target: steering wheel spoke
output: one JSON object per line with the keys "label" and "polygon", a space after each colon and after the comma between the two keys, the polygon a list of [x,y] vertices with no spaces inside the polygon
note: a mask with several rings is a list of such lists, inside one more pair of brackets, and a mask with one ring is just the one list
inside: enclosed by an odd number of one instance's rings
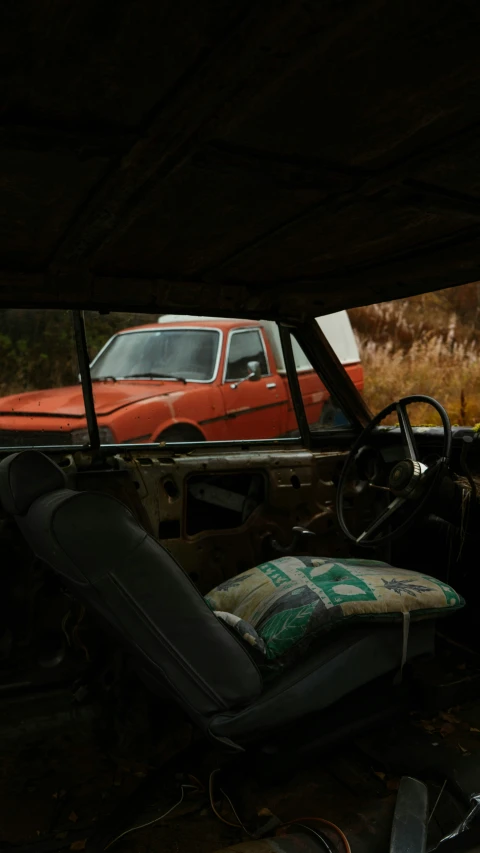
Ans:
{"label": "steering wheel spoke", "polygon": [[380,515],[376,519],[356,540],[357,544],[364,542],[388,520],[399,508],[405,504],[405,498],[401,497],[396,497]]}
{"label": "steering wheel spoke", "polygon": [[401,401],[396,404],[396,410],[399,422],[402,438],[409,458],[413,461],[418,461],[418,453],[415,438],[405,405],[404,406]]}
{"label": "steering wheel spoke", "polygon": [[428,483],[439,471],[445,464],[445,460],[442,456],[442,458],[438,459],[431,465],[427,467],[423,474],[423,480],[424,484]]}

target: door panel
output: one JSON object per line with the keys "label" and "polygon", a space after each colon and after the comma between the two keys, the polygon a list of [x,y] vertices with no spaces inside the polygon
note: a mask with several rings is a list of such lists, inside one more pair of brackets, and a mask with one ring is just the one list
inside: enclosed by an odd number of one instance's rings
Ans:
{"label": "door panel", "polygon": [[287,401],[283,383],[275,381],[275,377],[267,377],[255,382],[246,381],[238,385],[227,383],[222,386],[227,422],[227,439],[232,440],[273,438],[281,436]]}
{"label": "door panel", "polygon": [[[263,339],[260,329],[249,329],[231,331],[227,345],[222,391],[227,421],[227,434],[229,439],[258,439],[279,437],[285,430],[284,426],[286,417],[287,397],[284,381],[273,370],[273,365],[269,364]],[[260,365],[261,379],[254,381],[247,379],[250,362],[256,362]]]}

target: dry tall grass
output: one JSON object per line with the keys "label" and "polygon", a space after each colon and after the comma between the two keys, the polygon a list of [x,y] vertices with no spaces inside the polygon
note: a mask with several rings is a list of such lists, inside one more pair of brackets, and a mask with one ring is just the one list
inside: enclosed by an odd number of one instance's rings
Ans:
{"label": "dry tall grass", "polygon": [[[477,350],[463,344],[455,344],[452,350],[446,351],[442,341],[436,338],[425,341],[416,341],[406,353],[394,349],[392,344],[377,344],[372,341],[360,340],[361,352],[365,375],[365,399],[372,411],[376,412],[395,399],[413,394],[426,394],[435,398],[446,408],[452,423],[463,425],[473,425],[480,422],[480,354]],[[417,404],[413,419],[418,424],[439,422],[430,406]]]}
{"label": "dry tall grass", "polygon": [[[463,293],[448,291],[356,309],[349,313],[358,338],[365,372],[365,398],[372,411],[376,412],[394,400],[412,394],[425,394],[435,397],[446,409],[453,424],[472,425],[480,422],[480,327],[478,305],[480,301],[477,283],[454,289]],[[427,405],[420,404],[412,408],[411,417],[415,424],[440,423],[433,409]],[[464,306],[462,311],[453,303],[452,299]]]}

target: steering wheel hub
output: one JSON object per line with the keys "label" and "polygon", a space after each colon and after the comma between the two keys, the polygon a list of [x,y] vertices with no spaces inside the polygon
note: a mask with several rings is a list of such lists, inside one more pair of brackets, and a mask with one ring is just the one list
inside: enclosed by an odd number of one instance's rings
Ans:
{"label": "steering wheel hub", "polygon": [[391,491],[396,494],[406,495],[414,490],[420,479],[422,472],[422,466],[417,460],[406,459],[396,464],[390,473],[388,485]]}

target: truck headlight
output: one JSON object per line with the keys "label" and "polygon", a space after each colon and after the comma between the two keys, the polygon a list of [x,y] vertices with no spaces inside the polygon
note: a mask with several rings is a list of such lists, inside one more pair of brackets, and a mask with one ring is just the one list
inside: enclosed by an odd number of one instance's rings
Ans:
{"label": "truck headlight", "polygon": [[[74,430],[71,433],[72,445],[84,445],[89,443],[89,436],[87,427],[82,429]],[[113,433],[107,426],[99,426],[100,444],[115,444],[115,439]]]}

